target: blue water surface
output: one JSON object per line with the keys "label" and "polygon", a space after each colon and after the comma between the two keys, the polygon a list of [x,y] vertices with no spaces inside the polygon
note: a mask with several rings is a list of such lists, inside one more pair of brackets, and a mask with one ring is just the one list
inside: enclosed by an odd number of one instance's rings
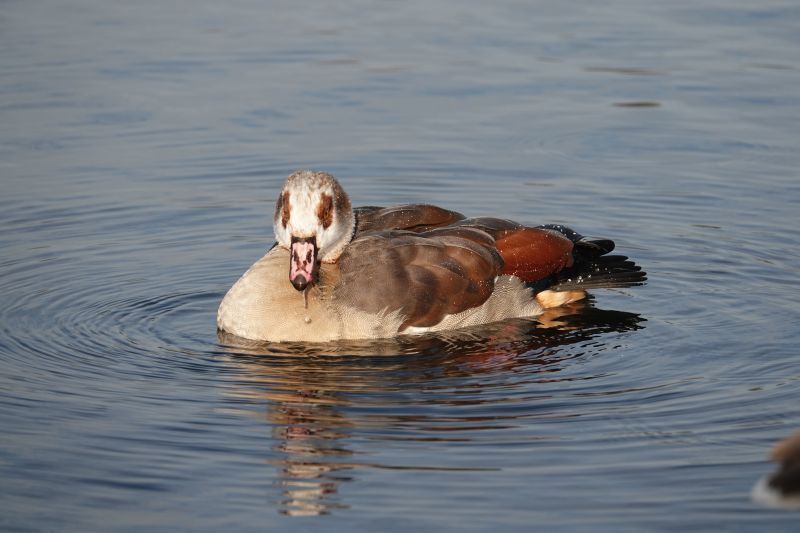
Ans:
{"label": "blue water surface", "polygon": [[[288,530],[629,531],[655,530],[796,531],[798,513],[764,508],[750,501],[751,486],[773,467],[765,459],[772,443],[800,427],[800,310],[798,306],[800,169],[800,6],[788,1],[613,2],[325,2],[9,1],[0,11],[0,529],[7,531]],[[271,215],[278,189],[288,173],[302,167],[337,174],[356,205],[431,202],[472,215],[500,216],[531,224],[564,223],[585,234],[610,238],[649,272],[647,286],[595,293],[591,300],[542,321],[511,321],[457,334],[336,345],[248,345],[216,334],[215,309],[226,290],[272,243]]]}

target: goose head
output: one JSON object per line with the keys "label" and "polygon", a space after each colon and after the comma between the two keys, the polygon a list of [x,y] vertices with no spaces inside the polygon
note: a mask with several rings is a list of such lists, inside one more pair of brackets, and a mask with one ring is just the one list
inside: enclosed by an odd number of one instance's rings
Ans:
{"label": "goose head", "polygon": [[290,251],[289,280],[296,290],[302,291],[318,281],[319,266],[321,262],[335,263],[353,237],[355,225],[355,219],[349,198],[332,174],[304,170],[293,173],[287,179],[277,200],[274,217],[275,236],[279,246]]}

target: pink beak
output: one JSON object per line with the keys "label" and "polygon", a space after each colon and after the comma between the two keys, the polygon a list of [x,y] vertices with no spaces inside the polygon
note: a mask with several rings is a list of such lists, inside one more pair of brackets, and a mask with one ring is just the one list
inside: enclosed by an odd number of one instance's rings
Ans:
{"label": "pink beak", "polygon": [[307,286],[316,282],[318,274],[318,266],[316,242],[315,237],[307,238],[297,238],[293,237],[291,242],[290,255],[290,270],[289,277],[290,281],[296,290],[301,291],[305,290]]}

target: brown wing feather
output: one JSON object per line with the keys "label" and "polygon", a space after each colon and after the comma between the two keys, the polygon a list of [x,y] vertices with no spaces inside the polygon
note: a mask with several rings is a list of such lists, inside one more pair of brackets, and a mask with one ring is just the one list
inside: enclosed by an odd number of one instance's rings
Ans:
{"label": "brown wing feather", "polygon": [[[405,231],[371,233],[353,240],[340,259],[340,278],[337,284],[337,297],[354,307],[371,313],[399,311],[405,317],[400,329],[432,326],[441,321],[445,315],[457,313],[480,305],[488,299],[494,289],[494,280],[502,268],[503,262],[495,250],[491,237],[476,229],[455,227],[437,229],[419,234]],[[353,290],[346,287],[374,287],[374,290]]]}
{"label": "brown wing feather", "polygon": [[495,218],[484,217],[465,219],[457,222],[458,226],[478,229],[494,237],[496,247],[504,262],[502,274],[514,275],[526,282],[535,282],[563,269],[573,265],[573,242],[563,234],[557,231],[543,228],[530,228],[509,220]]}
{"label": "brown wing feather", "polygon": [[523,227],[519,229],[501,232],[496,241],[496,246],[505,263],[502,273],[516,276],[527,282],[534,282],[573,265],[573,242],[563,235],[555,231],[544,229]]}
{"label": "brown wing feather", "polygon": [[516,229],[524,228],[525,226],[511,220],[491,217],[472,217],[463,219],[453,224],[459,226],[476,228],[481,230],[496,238],[503,232]]}
{"label": "brown wing feather", "polygon": [[[529,228],[508,220],[493,218],[464,218],[461,214],[429,205],[415,204],[387,208],[375,207],[360,208],[356,211],[357,221],[356,236],[339,260],[339,279],[336,284],[337,298],[358,309],[373,313],[400,311],[404,318],[401,328],[434,326],[445,317],[483,304],[493,292],[495,278],[501,274],[516,275],[526,282],[536,281],[573,264],[573,242],[558,231],[539,228]],[[367,288],[372,290],[359,290],[352,287]]]}
{"label": "brown wing feather", "polygon": [[426,204],[409,204],[390,207],[363,207],[354,209],[357,221],[356,237],[372,232],[377,232],[389,230],[403,230],[418,233],[435,228],[449,225],[464,218],[463,214]]}

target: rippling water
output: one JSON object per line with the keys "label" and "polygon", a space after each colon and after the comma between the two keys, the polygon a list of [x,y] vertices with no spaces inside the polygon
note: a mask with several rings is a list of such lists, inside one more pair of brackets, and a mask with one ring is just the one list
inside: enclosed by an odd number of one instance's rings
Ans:
{"label": "rippling water", "polygon": [[[800,106],[800,10],[792,2],[620,2],[558,5],[546,2],[321,3],[201,2],[42,2],[5,2],[0,21],[0,163],[0,521],[2,530],[309,529],[405,531],[411,529],[598,530],[703,529],[792,531],[799,515],[760,507],[749,500],[750,486],[772,467],[764,460],[772,442],[800,427],[799,310],[797,305]],[[565,223],[585,234],[611,238],[650,273],[647,287],[596,293],[591,300],[535,320],[517,320],[446,335],[337,345],[246,344],[215,332],[215,309],[228,286],[271,245],[270,215],[277,189],[289,171],[306,166],[339,176],[356,205],[429,201],[473,215],[499,215],[534,224]]]}

